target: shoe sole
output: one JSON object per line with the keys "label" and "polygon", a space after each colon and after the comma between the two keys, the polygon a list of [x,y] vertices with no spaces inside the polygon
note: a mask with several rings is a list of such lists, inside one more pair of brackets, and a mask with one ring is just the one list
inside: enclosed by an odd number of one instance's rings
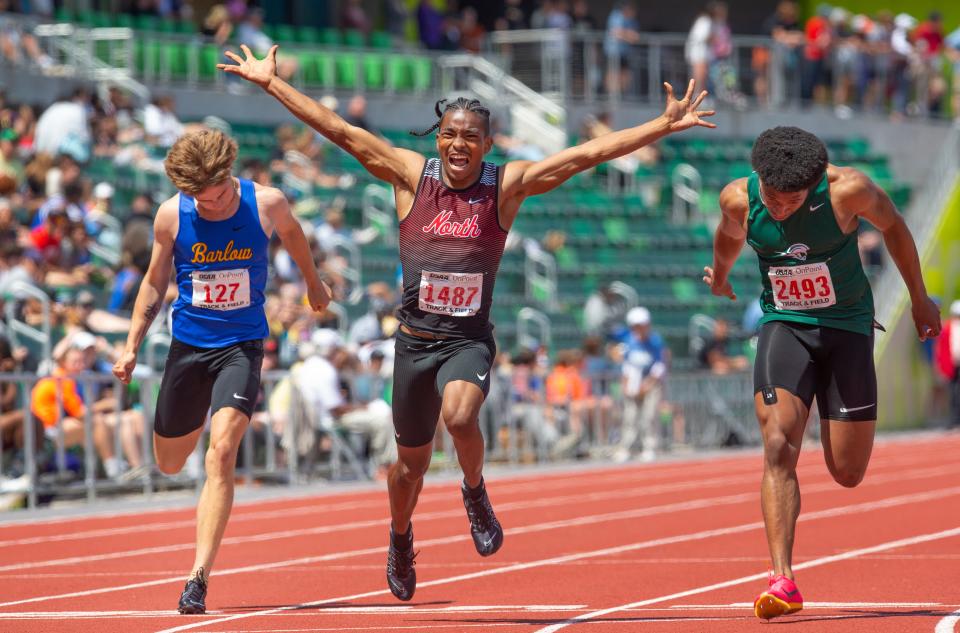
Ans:
{"label": "shoe sole", "polygon": [[754,612],[757,618],[767,620],[772,619],[780,616],[792,614],[800,611],[803,607],[803,603],[789,603],[772,594],[765,592],[758,597],[754,604]]}
{"label": "shoe sole", "polygon": [[205,614],[205,608],[185,607],[180,607],[177,611],[181,614],[191,614],[189,615]]}

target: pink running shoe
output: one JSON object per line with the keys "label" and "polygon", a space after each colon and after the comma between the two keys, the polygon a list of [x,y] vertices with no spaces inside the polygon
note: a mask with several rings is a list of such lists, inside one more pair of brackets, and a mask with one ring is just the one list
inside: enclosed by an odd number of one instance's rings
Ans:
{"label": "pink running shoe", "polygon": [[771,572],[768,589],[755,598],[754,611],[757,617],[763,619],[771,619],[779,616],[799,612],[803,607],[803,599],[795,582],[783,575],[774,575]]}

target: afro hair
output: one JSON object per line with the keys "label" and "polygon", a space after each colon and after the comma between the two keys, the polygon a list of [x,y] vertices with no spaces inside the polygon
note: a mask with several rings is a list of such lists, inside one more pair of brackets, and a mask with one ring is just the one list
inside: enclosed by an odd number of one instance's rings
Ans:
{"label": "afro hair", "polygon": [[828,162],[828,154],[825,144],[815,135],[796,127],[781,126],[765,130],[755,141],[751,155],[751,164],[764,186],[783,193],[796,192],[812,188],[820,181],[827,168]]}

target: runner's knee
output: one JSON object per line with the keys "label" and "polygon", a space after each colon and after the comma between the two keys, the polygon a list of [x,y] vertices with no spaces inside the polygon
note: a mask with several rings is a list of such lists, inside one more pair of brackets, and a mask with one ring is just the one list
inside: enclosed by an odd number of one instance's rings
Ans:
{"label": "runner's knee", "polygon": [[400,477],[410,483],[416,483],[424,477],[429,467],[431,457],[427,455],[426,459],[411,459],[400,456],[396,463],[396,468],[398,469]]}
{"label": "runner's knee", "polygon": [[206,453],[205,463],[207,476],[211,478],[220,477],[232,477],[235,466],[236,458],[236,448],[225,442],[210,445]]}
{"label": "runner's knee", "polygon": [[166,475],[174,475],[180,472],[186,460],[186,456],[181,457],[158,454],[156,456],[156,465],[161,472]]}
{"label": "runner's knee", "polygon": [[787,435],[778,428],[767,428],[764,434],[764,453],[765,463],[768,468],[781,469],[795,469],[799,453],[799,448],[792,445]]}
{"label": "runner's knee", "polygon": [[830,468],[831,475],[836,482],[842,486],[849,488],[856,487],[864,478],[866,467],[860,467],[850,464],[843,464],[845,465],[834,466]]}

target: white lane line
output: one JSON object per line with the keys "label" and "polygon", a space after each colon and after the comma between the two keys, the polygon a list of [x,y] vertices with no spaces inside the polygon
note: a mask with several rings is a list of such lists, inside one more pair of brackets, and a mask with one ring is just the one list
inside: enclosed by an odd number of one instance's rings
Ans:
{"label": "white lane line", "polygon": [[935,628],[935,633],[954,633],[956,629],[958,622],[960,622],[960,609],[959,609],[948,616],[939,621]]}
{"label": "white lane line", "polygon": [[[587,605],[462,605],[443,607],[424,607],[398,604],[389,606],[358,606],[332,607],[315,612],[297,611],[284,612],[276,615],[286,618],[296,618],[326,616],[409,613],[416,614],[485,613],[531,613],[554,612],[576,612],[588,610]],[[163,610],[138,611],[134,610],[99,611],[49,611],[0,613],[0,620],[28,620],[97,619],[145,619],[178,617],[171,609]],[[206,613],[206,617],[218,617],[226,614],[222,611],[212,610]]]}
{"label": "white lane line", "polygon": [[[620,482],[625,476],[641,478],[648,483],[675,477],[717,472],[755,472],[756,467],[745,455],[705,461],[702,457],[667,463],[623,465],[613,470],[609,465],[548,472],[534,470],[516,475],[510,474],[501,479],[491,479],[499,493],[507,494],[584,487],[592,487],[608,482]],[[252,519],[277,518],[384,506],[385,484],[378,488],[366,486],[357,491],[346,490],[335,495],[308,495],[290,494],[268,499],[251,499],[235,503],[232,519],[248,516]],[[108,511],[24,521],[0,521],[0,530],[14,530],[28,526],[57,525],[134,516],[140,521],[137,526],[149,529],[151,516],[162,520],[171,512],[192,512],[196,501],[191,498],[185,505],[170,507],[159,510],[139,509],[119,511]],[[449,499],[449,489],[456,486],[458,482],[430,481],[420,496],[420,503]],[[373,499],[336,502],[335,500],[353,494],[378,496]],[[284,503],[295,503],[302,505],[265,510],[256,509]],[[194,527],[191,518],[186,525]],[[912,462],[924,461],[913,457]],[[899,458],[905,462],[912,458]]]}
{"label": "white lane line", "polygon": [[[685,510],[715,507],[724,502],[724,498],[705,499],[621,512],[586,516],[568,520],[535,524],[504,530],[509,535],[538,532],[554,529],[636,518]],[[960,493],[960,486],[899,496],[811,513],[800,518],[805,520],[844,515],[855,509],[868,509],[894,507],[903,504],[929,500]],[[292,566],[310,564],[359,556],[385,553],[386,547],[374,547],[259,564],[217,571],[217,576],[254,572]],[[86,596],[183,582],[183,575],[168,578],[116,586],[22,599],[0,603],[0,608],[51,600]],[[418,541],[418,546],[449,544],[468,540],[469,536],[463,534]],[[730,532],[725,530],[696,533],[709,536],[737,532],[764,526],[762,522],[753,522],[739,527]],[[744,502],[755,499],[755,492],[726,497],[726,503]],[[583,557],[576,557],[569,560],[576,560]],[[663,539],[653,542],[660,544]]]}
{"label": "white lane line", "polygon": [[[440,585],[568,562],[679,543],[701,540],[763,528],[763,522],[753,522],[736,526],[667,537],[618,546],[510,565],[419,583],[418,588]],[[887,508],[914,503],[918,503],[960,494],[960,487],[951,488],[898,496],[871,502],[850,505],[823,511],[809,513],[800,519],[808,521],[824,518],[848,515],[880,508]],[[201,627],[231,621],[269,615],[285,611],[309,608],[326,604],[356,600],[389,594],[389,589],[382,589],[363,593],[324,599],[301,604],[235,615],[208,622],[197,622],[163,630],[157,633],[176,633]],[[863,549],[862,554],[894,547],[889,544]],[[848,553],[819,559],[823,561],[841,560]],[[767,577],[765,573],[740,580],[736,583]],[[814,566],[815,560],[794,567],[798,569]],[[638,603],[623,606],[629,608],[645,605]],[[700,591],[696,591],[689,594],[683,593],[676,596],[680,598]],[[948,532],[960,534],[960,527]],[[669,596],[657,602],[673,598]]]}
{"label": "white lane line", "polygon": [[[683,482],[653,486],[640,486],[632,489],[607,491],[583,495],[573,495],[497,504],[498,513],[509,511],[553,506],[566,503],[582,503],[590,501],[622,498],[631,495],[639,497],[668,492],[730,485],[737,482],[746,483],[755,481],[731,476],[704,482]],[[36,560],[0,566],[0,573],[118,559],[193,550],[196,545],[192,542],[46,560]],[[387,526],[389,517],[384,518],[283,531],[271,531],[259,534],[224,538],[220,546],[227,546],[349,531],[365,528]],[[724,497],[715,497],[641,509],[592,516],[598,518],[590,522],[636,518],[651,510],[656,514],[672,511],[682,511],[724,504],[733,504],[752,501],[757,495],[752,491]],[[957,466],[940,466],[931,468],[875,475],[860,488],[913,479],[922,479],[951,474],[957,470]],[[417,522],[462,517],[462,510],[456,510],[422,513],[415,515]],[[824,482],[804,486],[804,494],[839,490],[830,479]],[[568,527],[569,523],[561,522],[559,527]]]}
{"label": "white lane line", "polygon": [[[815,609],[869,609],[926,608],[942,608],[954,606],[936,602],[804,602],[804,610]],[[647,609],[624,609],[627,610],[658,610],[732,610],[753,609],[753,602],[745,603],[715,604],[683,604],[666,607]]]}
{"label": "white lane line", "polygon": [[[740,483],[753,483],[756,478],[745,473],[738,476],[730,476],[706,480],[686,481],[652,485],[646,484],[623,489],[579,494],[503,503],[498,503],[498,510],[561,504],[571,501],[597,501],[630,496],[650,496],[663,493],[702,489]],[[24,538],[0,543],[0,547],[16,545],[24,545],[121,535],[179,528],[195,528],[195,519],[144,526],[127,526],[119,528],[106,528],[69,534]],[[291,513],[251,513],[230,519],[231,526],[241,522],[281,516],[288,519]],[[344,529],[353,529],[367,525],[380,525],[389,519],[385,518],[359,523],[342,524]],[[428,518],[449,518],[450,513],[432,512],[421,515]],[[385,505],[385,499],[379,499],[368,505],[381,510]],[[274,534],[291,534],[295,536],[315,533],[286,531]],[[343,504],[342,509],[354,509],[358,504]],[[443,494],[442,499],[449,501],[450,494]],[[17,568],[11,567],[0,567],[0,571]],[[500,496],[500,490],[496,489],[493,494]],[[751,469],[751,474],[755,476],[755,469]],[[185,545],[193,547],[192,542]]]}
{"label": "white lane line", "polygon": [[[643,477],[645,482],[667,479],[679,474],[695,475],[702,470],[711,473],[721,471],[725,473],[737,472],[754,473],[756,469],[750,454],[705,460],[701,457],[667,463],[626,465],[612,471],[609,467],[588,468],[566,471],[534,472],[508,476],[496,483],[497,492],[511,493],[583,486],[594,487],[607,480],[620,481],[625,475]],[[329,496],[309,496],[289,494],[278,498],[243,500],[235,504],[231,522],[316,514],[383,506],[383,499],[328,503]],[[151,530],[151,524],[148,518],[155,515],[161,520],[171,512],[187,512],[192,510],[193,505],[155,510],[140,509],[121,511],[92,512],[88,514],[49,518],[32,521],[0,521],[0,530],[21,528],[25,526],[55,525],[80,521],[101,520],[136,515],[140,521],[137,526],[130,526],[135,531]],[[871,472],[893,466],[929,462],[929,457],[922,454],[903,456],[900,452],[881,456],[875,455],[871,464]],[[451,486],[449,482],[428,483],[420,498],[421,505],[429,501],[448,499],[449,493],[442,488]],[[911,449],[923,447],[925,443],[895,438],[886,442],[878,437],[876,444],[894,443],[909,444]],[[266,510],[255,510],[262,507],[293,502],[310,505]],[[385,490],[364,488],[358,492],[363,495],[382,494]],[[194,527],[193,518],[176,523],[176,527]],[[820,448],[804,447],[803,452],[818,453]],[[22,540],[0,541],[0,547]],[[70,538],[72,532],[50,536]],[[163,521],[158,525],[173,526],[172,522]],[[351,492],[335,495],[332,499],[341,498]],[[942,450],[942,440],[938,440],[937,451]]]}
{"label": "white lane line", "polygon": [[[712,591],[767,578],[767,572],[755,574],[662,596],[583,614],[559,623],[539,629],[536,633],[553,633],[572,624],[578,624],[615,613]],[[849,551],[840,554],[818,558],[793,566],[796,571],[852,559],[877,552],[960,536],[960,527],[947,530],[890,541],[881,544]]]}

